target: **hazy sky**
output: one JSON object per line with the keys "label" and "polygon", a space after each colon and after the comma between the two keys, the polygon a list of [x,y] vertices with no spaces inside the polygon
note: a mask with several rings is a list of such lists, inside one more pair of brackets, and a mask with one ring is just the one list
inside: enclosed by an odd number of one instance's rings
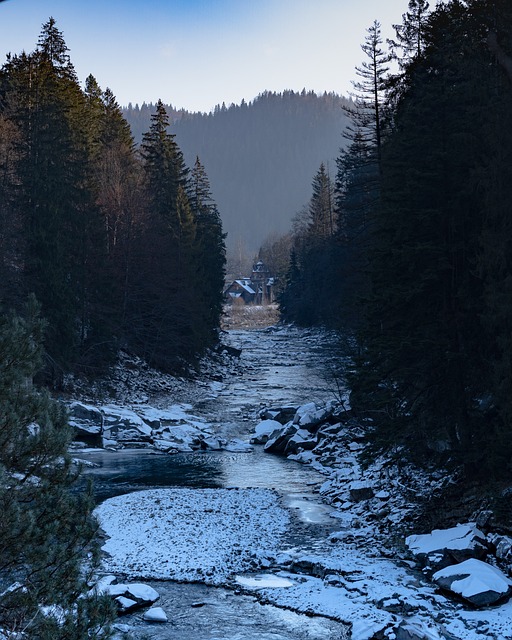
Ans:
{"label": "hazy sky", "polygon": [[393,35],[391,24],[400,22],[409,0],[140,0],[9,0],[0,4],[0,54],[3,63],[7,52],[33,51],[43,23],[52,15],[64,36],[80,81],[92,72],[103,89],[110,87],[121,104],[162,101],[191,110],[209,111],[217,104],[251,100],[264,90],[279,91],[287,89],[325,91],[346,94],[350,91],[355,68],[364,57],[360,49],[367,27],[376,19],[381,22],[385,36]]}

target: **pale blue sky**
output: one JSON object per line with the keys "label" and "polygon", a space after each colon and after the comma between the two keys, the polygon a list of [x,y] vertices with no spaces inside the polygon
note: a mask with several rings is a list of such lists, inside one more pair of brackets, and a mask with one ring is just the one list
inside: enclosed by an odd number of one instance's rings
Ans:
{"label": "pale blue sky", "polygon": [[381,21],[385,37],[393,35],[391,24],[400,22],[409,0],[140,0],[9,0],[0,4],[0,54],[3,61],[7,52],[17,53],[34,49],[42,24],[52,15],[63,33],[80,80],[92,73],[103,88],[110,87],[121,104],[162,101],[191,110],[209,111],[217,104],[251,100],[264,90],[281,91],[286,89],[328,91],[346,94],[350,91],[355,67],[364,58],[359,46],[365,38],[365,29],[376,19]]}

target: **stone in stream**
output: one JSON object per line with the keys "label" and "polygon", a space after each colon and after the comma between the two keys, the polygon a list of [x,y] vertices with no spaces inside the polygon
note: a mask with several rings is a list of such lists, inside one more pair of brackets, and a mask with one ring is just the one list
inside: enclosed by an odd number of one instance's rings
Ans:
{"label": "stone in stream", "polygon": [[442,588],[448,590],[462,598],[477,608],[485,607],[508,598],[512,591],[512,581],[497,568],[479,560],[472,558],[461,563],[441,569],[433,575],[433,580]]}
{"label": "stone in stream", "polygon": [[459,563],[471,558],[482,559],[487,555],[488,550],[485,536],[477,527],[475,523],[465,523],[451,528],[440,530],[434,530],[430,534],[412,535],[406,538],[406,545],[414,556],[425,566],[435,569],[440,569],[455,563]]}
{"label": "stone in stream", "polygon": [[290,423],[282,429],[276,432],[273,432],[264,447],[264,452],[284,455],[288,443],[292,436],[298,431],[298,427],[295,425]]}
{"label": "stone in stream", "polygon": [[272,433],[278,431],[282,429],[281,423],[276,420],[272,419],[265,419],[258,424],[255,428],[255,433],[251,440],[251,444],[265,444],[268,440]]}
{"label": "stone in stream", "polygon": [[143,620],[147,622],[164,623],[168,622],[168,618],[164,610],[160,607],[156,607],[150,609],[143,614]]}
{"label": "stone in stream", "polygon": [[115,583],[116,577],[112,575],[101,578],[91,592],[103,595],[110,595],[117,603],[119,614],[125,614],[139,608],[143,608],[152,604],[161,597],[158,592],[150,586],[143,583]]}
{"label": "stone in stream", "polygon": [[100,410],[93,406],[78,402],[73,402],[68,406],[69,416],[69,424],[75,431],[74,440],[81,442],[94,447],[103,447],[103,425],[104,421],[103,416]]}

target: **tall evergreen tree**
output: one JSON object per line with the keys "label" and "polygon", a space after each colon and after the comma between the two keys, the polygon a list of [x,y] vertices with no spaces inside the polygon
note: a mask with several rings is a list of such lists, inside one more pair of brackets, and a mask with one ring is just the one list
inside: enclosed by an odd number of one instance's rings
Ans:
{"label": "tall evergreen tree", "polygon": [[356,74],[359,79],[353,83],[355,102],[355,106],[347,110],[352,118],[353,123],[348,129],[347,135],[351,138],[355,136],[362,137],[368,147],[374,150],[379,171],[381,166],[381,154],[385,121],[384,113],[387,83],[388,66],[391,56],[381,48],[383,43],[380,23],[376,20],[367,30],[367,35],[361,48],[366,57],[360,66],[356,67]]}
{"label": "tall evergreen tree", "polygon": [[0,317],[0,507],[2,511],[0,522],[0,628],[5,632],[41,640],[82,640],[107,636],[112,613],[110,606],[104,599],[88,596],[89,587],[87,581],[99,563],[99,547],[95,541],[98,525],[93,518],[90,496],[71,492],[76,478],[67,449],[71,435],[63,407],[32,386],[32,380],[41,364],[42,352],[41,343],[43,328],[37,314],[37,307],[33,301],[26,308],[24,318],[1,312]]}
{"label": "tall evergreen tree", "polygon": [[25,290],[34,292],[42,303],[43,313],[48,320],[47,350],[51,361],[57,365],[56,372],[78,364],[81,353],[102,339],[97,334],[93,300],[100,294],[91,269],[92,264],[99,265],[98,255],[92,260],[92,250],[101,234],[101,219],[92,199],[87,176],[87,151],[84,113],[85,103],[61,33],[52,18],[43,27],[37,49],[31,54],[10,57],[3,69],[1,92],[4,115],[15,125],[20,134],[17,146],[19,188],[14,193],[13,207],[22,218],[26,240],[23,267]]}
{"label": "tall evergreen tree", "polygon": [[222,307],[226,257],[225,256],[225,237],[219,212],[213,198],[207,172],[197,156],[195,163],[191,171],[188,186],[188,196],[196,224],[197,256],[196,261],[197,267],[197,290],[196,294],[201,301],[201,312],[204,316],[204,324],[207,334],[205,342],[209,345],[217,339],[216,331],[219,326],[222,312]]}
{"label": "tall evergreen tree", "polygon": [[[507,120],[500,108],[510,97],[510,87],[490,56],[485,41],[486,23],[498,6],[476,1],[468,12],[468,4],[454,1],[439,5],[429,17],[425,32],[425,44],[422,56],[404,67],[404,91],[395,108],[395,129],[383,149],[383,188],[371,255],[372,292],[367,305],[368,317],[362,339],[363,351],[354,381],[354,400],[375,411],[375,422],[370,434],[377,449],[395,444],[422,457],[441,447],[448,449],[454,461],[463,463],[469,475],[481,470],[494,471],[496,458],[504,454],[503,422],[495,417],[504,409],[490,371],[499,352],[508,359],[501,338],[491,337],[483,320],[492,316],[485,290],[491,271],[495,276],[500,272],[483,266],[489,243],[482,253],[483,239],[492,237],[489,226],[507,229],[505,218],[494,209],[491,215],[485,200],[495,191],[481,161],[508,147],[508,140],[498,144],[495,133]],[[495,347],[492,357],[483,345],[483,338]],[[504,266],[499,278],[504,285],[508,266]],[[476,7],[483,13],[476,18]],[[510,22],[509,12],[502,15]]]}

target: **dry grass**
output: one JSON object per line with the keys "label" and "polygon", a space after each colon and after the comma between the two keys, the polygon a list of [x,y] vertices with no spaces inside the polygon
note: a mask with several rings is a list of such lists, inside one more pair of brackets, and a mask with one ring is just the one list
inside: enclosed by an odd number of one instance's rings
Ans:
{"label": "dry grass", "polygon": [[222,328],[226,330],[230,329],[251,328],[261,328],[275,325],[279,321],[280,317],[277,304],[263,305],[247,305],[242,302],[235,301],[233,304],[225,306],[222,322]]}

